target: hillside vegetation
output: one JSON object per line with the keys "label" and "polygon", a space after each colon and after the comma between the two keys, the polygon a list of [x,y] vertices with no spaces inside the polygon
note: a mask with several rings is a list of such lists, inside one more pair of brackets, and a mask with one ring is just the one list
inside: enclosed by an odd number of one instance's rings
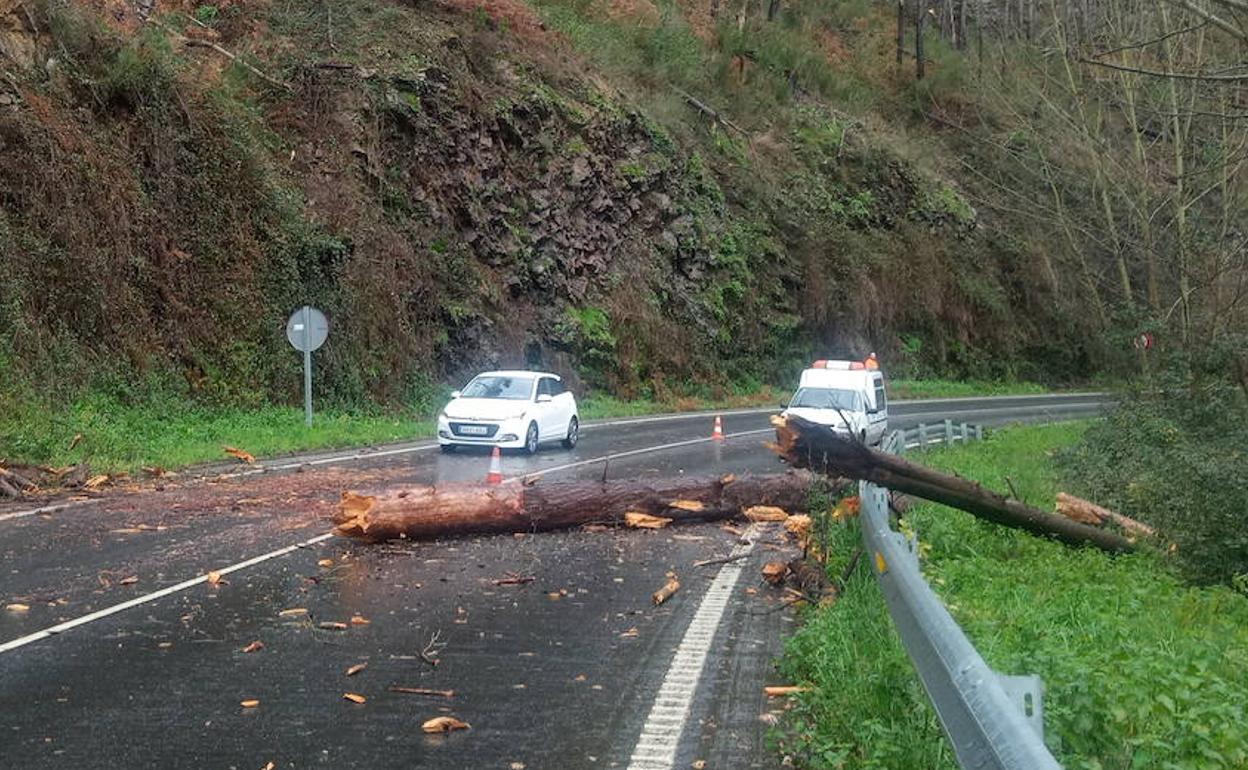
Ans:
{"label": "hillside vegetation", "polygon": [[[420,5],[397,0],[162,2],[11,0],[0,4],[4,77],[0,84],[0,246],[7,262],[0,294],[0,412],[26,422],[0,426],[0,449],[18,432],[61,441],[75,430],[54,420],[71,403],[247,408],[298,401],[299,363],[281,333],[288,312],[307,301],[329,314],[334,331],[317,359],[319,402],[357,411],[397,405],[427,413],[444,382],[487,365],[543,364],[590,388],[627,398],[722,394],[787,381],[811,355],[879,353],[897,375],[1062,382],[1135,370],[1127,339],[1150,328],[1167,343],[1223,340],[1242,332],[1242,251],[1221,248],[1244,235],[1241,124],[1189,119],[1171,136],[1155,111],[1126,120],[1091,68],[1052,53],[1060,19],[1029,43],[984,19],[988,45],[960,52],[929,28],[924,80],[894,61],[892,3],[822,0],[736,8],[710,1],[458,0]],[[1142,111],[1167,95],[1149,81],[1130,94]],[[1207,111],[1209,96],[1182,85],[1185,109]],[[1152,32],[1144,20],[1118,37]]]}

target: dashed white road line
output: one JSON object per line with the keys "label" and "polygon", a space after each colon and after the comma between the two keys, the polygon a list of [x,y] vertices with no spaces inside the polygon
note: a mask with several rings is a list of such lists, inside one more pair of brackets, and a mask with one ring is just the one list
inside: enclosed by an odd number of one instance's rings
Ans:
{"label": "dashed white road line", "polygon": [[[7,652],[77,627],[185,590],[208,581],[207,573],[80,617],[41,630],[26,636],[0,644],[0,654]],[[214,571],[223,576],[291,553],[323,542],[333,537],[332,531]],[[566,470],[596,463],[606,462],[611,459],[667,450],[700,443],[711,442],[711,437],[690,440],[659,445],[567,464],[543,470],[542,474]],[[766,429],[727,434],[727,438],[751,435],[770,431]],[[538,474],[526,474],[504,479],[503,483],[514,483]]]}
{"label": "dashed white road line", "polygon": [[[739,559],[723,566],[709,587],[685,633],[658,691],[627,766],[627,770],[670,770],[674,767],[679,746],[710,649],[730,599],[743,569],[743,561]],[[742,537],[743,542],[731,551],[731,557],[745,556],[752,551],[758,525],[751,525]]]}

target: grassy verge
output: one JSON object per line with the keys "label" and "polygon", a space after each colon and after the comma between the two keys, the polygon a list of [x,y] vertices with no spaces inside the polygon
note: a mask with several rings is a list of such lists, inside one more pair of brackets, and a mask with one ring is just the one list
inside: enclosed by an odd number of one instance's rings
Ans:
{"label": "grassy verge", "polygon": [[[127,404],[111,397],[84,398],[65,411],[54,411],[35,405],[12,404],[0,411],[0,460],[58,466],[86,462],[99,472],[133,472],[145,466],[159,466],[169,470],[226,458],[221,447],[235,446],[260,457],[303,451],[369,445],[433,437],[436,423],[429,417],[409,410],[363,413],[338,410],[317,410],[312,427],[305,427],[301,407],[265,406],[252,409],[230,408],[194,408],[181,399],[157,397],[140,405]],[[586,420],[697,410],[726,409],[777,405],[784,395],[766,386],[754,392],[717,398],[692,397],[658,401],[623,401],[607,396],[591,396],[580,403],[581,417]]]}
{"label": "grassy verge", "polygon": [[[1248,599],[1226,588],[1195,588],[1180,582],[1154,552],[1114,558],[1088,549],[1077,550],[982,522],[962,512],[924,503],[909,513],[908,523],[922,536],[925,574],[991,666],[1007,673],[1041,673],[1046,685],[1046,740],[1064,767],[1112,770],[1155,768],[1232,768],[1248,766],[1248,677]],[[860,569],[839,604],[814,612],[790,644],[783,664],[790,679],[816,686],[798,704],[783,746],[807,768],[956,768],[925,695],[887,617],[886,606],[868,570]],[[1027,501],[1048,508],[1060,484],[1051,456],[1055,449],[1076,442],[1084,426],[1061,425],[1004,430],[983,444],[928,454],[923,461],[1001,488],[1007,475]],[[833,546],[847,556],[858,535],[853,524],[836,531]]]}
{"label": "grassy verge", "polygon": [[1032,395],[1048,393],[1051,389],[1039,384],[1026,382],[981,381],[925,380],[888,380],[889,396],[896,399],[941,398],[1019,395]]}

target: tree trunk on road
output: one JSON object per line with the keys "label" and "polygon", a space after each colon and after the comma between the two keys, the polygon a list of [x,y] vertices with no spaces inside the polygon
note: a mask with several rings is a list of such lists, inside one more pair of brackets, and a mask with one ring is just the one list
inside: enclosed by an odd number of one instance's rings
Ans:
{"label": "tree trunk on road", "polygon": [[838,436],[826,426],[820,426],[798,417],[772,418],[777,427],[777,453],[792,465],[830,474],[869,481],[878,485],[958,508],[986,520],[1049,537],[1074,545],[1090,544],[1111,552],[1131,551],[1134,547],[1128,540],[1117,534],[1085,525],[1002,496],[966,479],[938,472],[907,461],[899,457],[871,449],[851,439]]}
{"label": "tree trunk on road", "polygon": [[819,479],[810,473],[793,472],[745,477],[683,477],[647,480],[539,482],[533,485],[507,484],[492,486],[458,484],[435,487],[413,487],[371,495],[346,492],[334,519],[339,534],[376,541],[401,537],[420,538],[487,532],[525,532],[566,528],[592,523],[621,524],[627,512],[640,512],[680,521],[730,518],[755,505],[777,506],[790,512],[807,509],[809,493]]}

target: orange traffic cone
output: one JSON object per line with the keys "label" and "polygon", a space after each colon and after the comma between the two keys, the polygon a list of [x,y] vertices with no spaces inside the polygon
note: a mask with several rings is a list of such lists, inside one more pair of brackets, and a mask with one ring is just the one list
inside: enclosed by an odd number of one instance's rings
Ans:
{"label": "orange traffic cone", "polygon": [[501,464],[501,451],[499,447],[495,446],[492,451],[490,464],[486,479],[486,484],[502,484],[503,478]]}
{"label": "orange traffic cone", "polygon": [[711,439],[718,441],[726,440],[723,431],[722,420],[718,414],[715,418],[714,427]]}

